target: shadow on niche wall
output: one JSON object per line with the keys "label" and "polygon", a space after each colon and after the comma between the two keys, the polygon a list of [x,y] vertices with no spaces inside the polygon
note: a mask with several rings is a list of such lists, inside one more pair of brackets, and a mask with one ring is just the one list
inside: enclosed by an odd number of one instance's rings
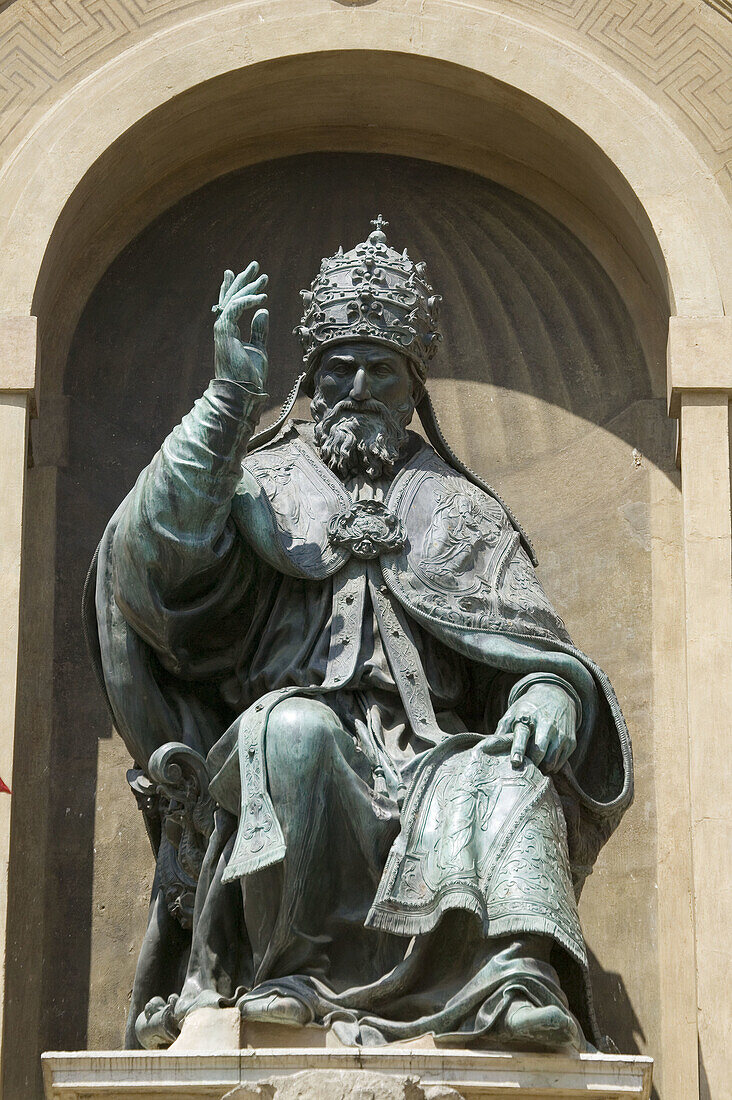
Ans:
{"label": "shadow on niche wall", "polygon": [[[300,365],[292,329],[300,316],[299,288],[308,286],[324,254],[364,239],[378,211],[390,221],[389,240],[427,262],[431,281],[444,299],[444,344],[435,363],[434,376],[518,391],[537,399],[533,430],[548,448],[555,444],[553,408],[560,406],[586,421],[623,434],[628,422],[622,414],[636,403],[652,400],[651,380],[628,315],[608,277],[582,244],[552,217],[523,198],[467,173],[401,158],[327,154],[269,163],[226,176],[193,194],[160,217],[123,251],[97,286],[78,327],[65,375],[71,429],[68,467],[58,470],[56,538],[52,755],[49,789],[41,1040],[46,1049],[83,1048],[90,1042],[119,1046],[135,958],[123,937],[100,949],[116,959],[115,988],[95,990],[95,1003],[109,1016],[91,1036],[87,1029],[91,967],[96,815],[120,812],[119,833],[133,831],[134,861],[119,873],[140,876],[150,871],[150,856],[134,802],[120,773],[113,800],[97,807],[97,739],[110,736],[110,722],[85,653],[79,609],[85,571],[106,522],[165,436],[203,390],[211,372],[211,313],[224,267],[240,269],[253,256],[270,275],[272,402],[283,400]],[[612,1000],[617,1045],[635,1050],[640,1028],[629,1001],[621,1000],[622,980],[597,970],[598,983]],[[464,409],[469,432],[484,433],[481,409]],[[648,446],[664,449],[667,442],[651,431]]]}
{"label": "shadow on niche wall", "polygon": [[[645,1043],[646,1035],[629,996],[623,977],[617,973],[603,969],[594,952],[588,947],[588,957],[593,991],[601,1032],[607,1020],[612,1019],[612,1033],[610,1037],[620,1053],[627,1054],[640,1054],[644,1052],[638,1042]],[[655,1084],[651,1093],[651,1100],[660,1100]]]}

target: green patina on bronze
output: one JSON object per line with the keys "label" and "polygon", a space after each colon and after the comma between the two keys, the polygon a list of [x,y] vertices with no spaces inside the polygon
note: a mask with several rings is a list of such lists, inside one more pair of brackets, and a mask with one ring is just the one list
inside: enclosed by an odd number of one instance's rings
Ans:
{"label": "green patina on bronze", "polygon": [[[496,493],[455,457],[441,433],[423,384],[438,341],[438,302],[421,266],[388,246],[381,217],[367,241],[326,261],[308,292],[300,330],[306,365],[278,422],[253,436],[265,394],[267,313],[259,308],[246,343],[238,330],[242,312],[263,303],[265,279],[254,264],[239,276],[225,273],[214,326],[216,377],[144,472],[107,527],[90,574],[84,605],[90,645],[115,722],[136,762],[128,777],[142,809],[158,863],[149,922],[139,961],[128,1030],[128,1045],[168,1046],[188,1013],[206,1005],[238,1006],[244,1018],[333,1029],[344,1043],[377,1044],[432,1033],[439,1044],[583,1049],[598,1042],[576,901],[600,849],[633,797],[628,733],[611,686],[599,668],[575,648],[539,583],[529,539]],[[290,418],[299,390],[313,394],[314,423]],[[406,429],[416,407],[429,442]]]}

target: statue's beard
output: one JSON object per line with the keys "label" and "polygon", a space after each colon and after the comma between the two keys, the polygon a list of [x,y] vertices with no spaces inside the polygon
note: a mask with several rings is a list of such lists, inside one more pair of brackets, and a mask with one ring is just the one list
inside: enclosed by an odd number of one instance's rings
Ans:
{"label": "statue's beard", "polygon": [[330,407],[318,389],[311,404],[311,411],[315,422],[314,437],[322,459],[342,480],[364,473],[374,480],[391,473],[407,438],[406,426],[411,419],[414,409],[412,400],[394,409],[377,400],[356,401],[347,398]]}

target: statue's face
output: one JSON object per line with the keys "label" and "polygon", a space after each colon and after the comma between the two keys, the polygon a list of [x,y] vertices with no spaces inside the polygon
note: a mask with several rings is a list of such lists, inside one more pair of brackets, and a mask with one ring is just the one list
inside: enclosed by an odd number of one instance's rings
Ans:
{"label": "statue's face", "polygon": [[378,401],[393,409],[402,408],[413,399],[414,383],[407,356],[381,343],[363,341],[335,345],[323,351],[314,384],[331,409],[340,401],[349,400],[358,403],[371,400]]}
{"label": "statue's face", "polygon": [[315,391],[311,407],[315,425],[314,434],[322,459],[343,479],[361,473],[375,479],[392,470],[407,439],[406,427],[414,412],[415,386],[407,357],[397,350],[373,341],[336,344],[323,352],[315,376]]}

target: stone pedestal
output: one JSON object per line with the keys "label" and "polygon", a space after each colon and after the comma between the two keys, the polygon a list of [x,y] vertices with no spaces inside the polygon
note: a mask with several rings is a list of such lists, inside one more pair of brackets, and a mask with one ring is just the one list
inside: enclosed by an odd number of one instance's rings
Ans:
{"label": "stone pedestal", "polygon": [[393,1047],[362,1049],[249,1049],[215,1052],[89,1052],[45,1053],[43,1059],[46,1100],[225,1100],[253,1100],[260,1097],[270,1100],[363,1100],[365,1096],[387,1100],[452,1100],[456,1097],[479,1100],[524,1096],[539,1100],[573,1100],[590,1095],[595,1100],[649,1100],[653,1064],[650,1058],[603,1055],[526,1054],[459,1050],[427,1050]]}

